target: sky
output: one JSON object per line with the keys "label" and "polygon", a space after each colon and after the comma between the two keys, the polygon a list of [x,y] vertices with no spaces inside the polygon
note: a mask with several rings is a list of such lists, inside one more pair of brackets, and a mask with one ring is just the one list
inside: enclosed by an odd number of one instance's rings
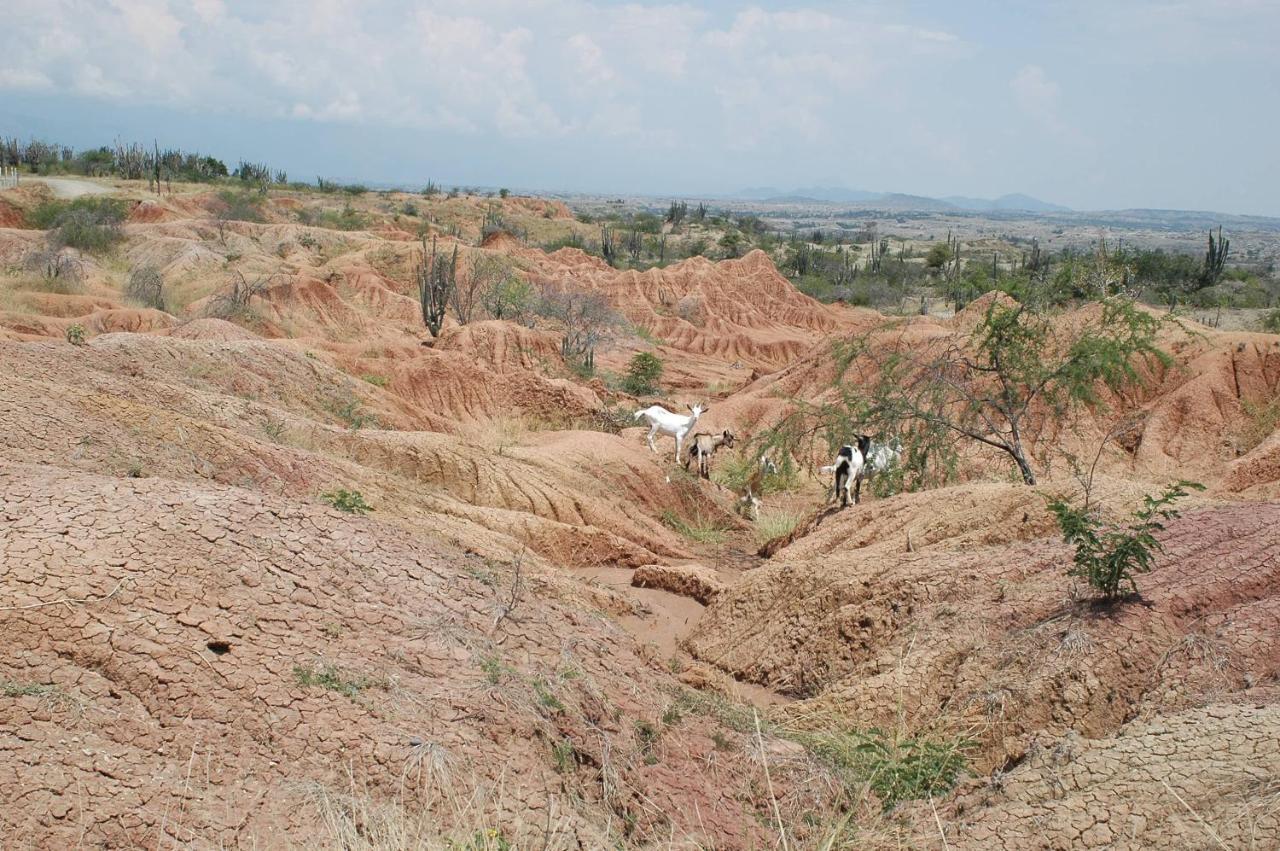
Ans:
{"label": "sky", "polygon": [[913,0],[655,3],[596,0],[272,0],[6,0],[0,35],[0,133],[90,147],[123,138],[267,163],[302,181],[322,177],[415,185],[424,182],[695,198],[762,186],[790,189],[817,185],[929,195],[996,196],[1017,191],[1079,209],[1170,208],[1280,216],[1280,0]]}

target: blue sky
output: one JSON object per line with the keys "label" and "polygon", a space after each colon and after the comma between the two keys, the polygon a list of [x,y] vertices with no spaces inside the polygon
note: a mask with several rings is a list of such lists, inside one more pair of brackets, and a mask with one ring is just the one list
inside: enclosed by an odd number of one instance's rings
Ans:
{"label": "blue sky", "polygon": [[430,177],[445,183],[694,196],[763,185],[785,188],[820,184],[941,196],[1025,193],[1078,208],[1162,207],[1280,215],[1277,95],[1280,84],[1280,3],[1275,0],[1092,0],[896,2],[625,3],[602,0],[497,0],[473,2],[157,0],[8,0],[0,37],[0,134],[44,137],[83,146],[124,137],[268,162],[300,180],[323,176],[414,184]]}

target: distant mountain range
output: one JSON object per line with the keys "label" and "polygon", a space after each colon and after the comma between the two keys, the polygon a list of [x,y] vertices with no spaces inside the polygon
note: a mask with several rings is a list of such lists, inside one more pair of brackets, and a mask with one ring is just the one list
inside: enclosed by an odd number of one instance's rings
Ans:
{"label": "distant mountain range", "polygon": [[987,199],[958,196],[935,198],[897,193],[875,192],[837,187],[813,186],[786,191],[771,187],[751,187],[735,193],[731,196],[736,199],[778,203],[819,203],[867,206],[872,205],[886,209],[945,211],[949,210],[1043,212],[1070,212],[1070,208],[1046,202],[1024,194],[1007,194],[994,199]]}

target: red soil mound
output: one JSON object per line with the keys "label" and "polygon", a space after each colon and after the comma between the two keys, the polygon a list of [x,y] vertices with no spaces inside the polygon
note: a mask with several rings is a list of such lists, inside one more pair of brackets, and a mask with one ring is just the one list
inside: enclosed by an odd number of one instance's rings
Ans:
{"label": "red soil mound", "polygon": [[762,251],[753,251],[744,258],[716,263],[698,257],[661,269],[617,271],[581,259],[571,248],[545,256],[533,278],[541,284],[581,286],[604,294],[627,319],[675,349],[772,368],[788,363],[806,350],[823,334],[831,333],[844,324],[844,316],[838,309],[826,306],[802,294],[784,279]]}
{"label": "red soil mound", "polygon": [[0,201],[0,228],[21,228],[24,224],[24,218],[21,211],[8,203],[4,201]]}
{"label": "red soil mound", "polygon": [[128,219],[129,223],[151,223],[176,220],[181,216],[166,209],[164,205],[154,200],[144,200],[135,204],[129,212]]}
{"label": "red soil mound", "polygon": [[433,347],[438,351],[458,351],[480,360],[495,371],[504,372],[520,369],[533,370],[546,365],[563,365],[558,334],[540,331],[507,322],[494,320],[474,323],[445,330]]}
{"label": "red soil mound", "polygon": [[[1280,505],[1205,505],[1174,522],[1163,537],[1167,550],[1154,571],[1138,578],[1143,601],[1107,608],[1064,600],[1071,551],[1057,540],[1040,538],[1046,524],[1030,488],[1002,486],[1024,496],[1030,507],[984,514],[994,500],[975,494],[969,516],[990,533],[979,534],[950,508],[964,499],[967,489],[929,493],[932,511],[916,512],[911,553],[904,533],[886,533],[877,546],[858,548],[867,505],[839,514],[818,533],[823,542],[803,541],[716,598],[689,642],[695,654],[744,678],[813,697],[787,711],[807,724],[834,713],[859,726],[890,726],[898,712],[909,726],[943,726],[969,730],[980,744],[983,768],[1021,757],[1038,731],[1104,736],[1138,713],[1180,710],[1208,696],[1240,692],[1272,678],[1280,659],[1280,558]],[[956,540],[940,541],[929,525],[946,515]],[[1021,536],[999,532],[1005,526],[1028,528]],[[993,540],[1026,538],[1027,543],[1011,545]]]}
{"label": "red soil mound", "polygon": [[214,318],[202,318],[179,324],[168,331],[169,335],[179,339],[221,342],[258,339],[258,335],[228,321]]}

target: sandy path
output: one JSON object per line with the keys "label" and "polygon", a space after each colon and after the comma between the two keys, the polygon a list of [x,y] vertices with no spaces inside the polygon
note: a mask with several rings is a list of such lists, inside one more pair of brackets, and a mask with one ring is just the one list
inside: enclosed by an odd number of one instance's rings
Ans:
{"label": "sandy path", "polygon": [[56,198],[63,199],[72,199],[86,195],[103,195],[112,193],[112,188],[85,180],[66,178],[31,177],[23,179],[42,182],[49,186]]}

